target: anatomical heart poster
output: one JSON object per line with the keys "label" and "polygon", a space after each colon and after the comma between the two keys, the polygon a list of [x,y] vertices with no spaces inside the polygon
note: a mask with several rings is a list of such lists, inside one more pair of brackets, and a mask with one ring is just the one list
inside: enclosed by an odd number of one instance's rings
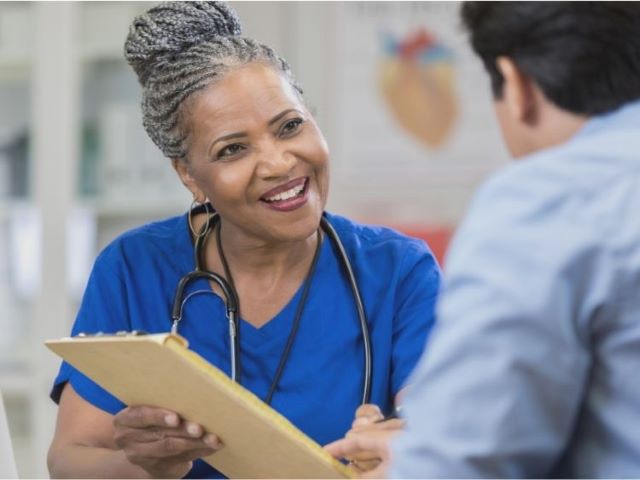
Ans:
{"label": "anatomical heart poster", "polygon": [[453,2],[340,2],[336,8],[336,36],[332,41],[336,65],[334,91],[337,108],[333,128],[342,174],[371,185],[380,184],[418,188],[430,185],[475,184],[505,161],[506,154],[500,138],[493,107],[489,80],[480,62],[470,48],[459,15],[460,3]]}

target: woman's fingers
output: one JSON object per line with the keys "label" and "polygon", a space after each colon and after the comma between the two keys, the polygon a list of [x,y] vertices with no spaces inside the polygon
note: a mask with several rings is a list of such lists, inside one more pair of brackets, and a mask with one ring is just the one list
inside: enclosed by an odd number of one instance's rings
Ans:
{"label": "woman's fingers", "polygon": [[124,438],[134,442],[147,443],[158,441],[168,437],[177,437],[201,439],[210,446],[214,447],[219,442],[217,436],[210,434],[205,434],[201,426],[190,433],[187,428],[162,428],[158,427],[140,428],[128,428],[118,427],[115,432],[115,437],[118,443]]}
{"label": "woman's fingers", "polygon": [[114,417],[114,425],[133,428],[162,427],[178,427],[180,424],[180,418],[175,412],[168,410],[155,407],[145,406],[126,407]]}
{"label": "woman's fingers", "polygon": [[377,405],[371,404],[366,404],[359,406],[355,413],[355,418],[352,424],[352,429],[366,426],[379,421],[383,419],[384,417],[380,409]]}
{"label": "woman's fingers", "polygon": [[394,418],[389,420],[380,422],[362,423],[359,425],[354,427],[346,433],[346,437],[352,436],[352,435],[370,431],[379,431],[402,430],[406,425],[406,421],[403,419]]}
{"label": "woman's fingers", "polygon": [[380,459],[379,453],[372,450],[363,450],[365,451],[360,451],[352,455],[345,457],[350,461],[355,462],[353,461],[362,462],[379,461]]}
{"label": "woman's fingers", "polygon": [[399,431],[396,429],[378,429],[372,430],[368,429],[359,433],[355,432],[351,435],[335,442],[329,444],[324,447],[330,454],[336,458],[344,458],[349,460],[351,466],[359,473],[363,473],[362,477],[368,477],[375,478],[376,475],[383,475],[388,467],[389,457],[389,449],[388,444],[393,435]]}
{"label": "woman's fingers", "polygon": [[132,444],[125,451],[128,460],[132,463],[142,467],[154,477],[163,477],[182,478],[191,468],[194,460],[213,454],[216,450],[205,445],[201,439],[192,439],[177,437],[168,437],[157,442]]}
{"label": "woman's fingers", "polygon": [[151,442],[163,439],[167,436],[172,436],[190,438],[200,438],[204,435],[207,442],[213,446],[218,442],[217,437],[206,433],[202,426],[194,422],[183,420],[174,412],[154,407],[145,406],[127,407],[115,416],[114,425],[119,436],[126,436],[141,442]]}
{"label": "woman's fingers", "polygon": [[384,459],[388,457],[388,451],[387,442],[385,438],[381,436],[355,435],[353,437],[340,439],[327,445],[323,448],[336,458],[347,458],[364,451],[369,451],[373,452],[377,458]]}
{"label": "woman's fingers", "polygon": [[358,407],[355,413],[355,418],[368,417],[372,417],[376,418],[378,417],[382,417],[382,413],[380,409],[377,405],[373,404],[365,404]]}
{"label": "woman's fingers", "polygon": [[376,459],[374,460],[365,461],[353,460],[349,460],[349,466],[356,470],[359,474],[371,471],[382,464],[380,459]]}
{"label": "woman's fingers", "polygon": [[164,459],[179,462],[190,461],[214,453],[216,450],[208,446],[200,439],[192,439],[177,437],[166,437],[164,439],[148,443],[139,443],[130,446],[127,450],[127,456],[131,459]]}
{"label": "woman's fingers", "polygon": [[164,409],[147,406],[129,407],[118,413],[114,419],[114,440],[117,446],[121,448],[131,463],[141,466],[154,477],[165,476],[181,477],[189,471],[194,460],[211,454],[223,446],[217,435],[205,432],[202,426],[196,423],[183,420],[174,412]]}

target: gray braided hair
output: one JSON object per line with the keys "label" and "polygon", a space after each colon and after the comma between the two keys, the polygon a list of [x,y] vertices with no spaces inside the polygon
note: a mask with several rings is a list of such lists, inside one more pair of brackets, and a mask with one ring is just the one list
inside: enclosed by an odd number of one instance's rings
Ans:
{"label": "gray braided hair", "polygon": [[276,68],[301,95],[302,90],[295,80],[286,61],[271,48],[252,39],[241,36],[241,24],[235,12],[225,2],[208,1],[204,2],[165,2],[136,17],[131,25],[125,44],[125,57],[136,73],[143,89],[142,108],[144,127],[153,141],[168,158],[183,159],[187,156],[187,136],[182,119],[182,106],[187,98],[196,92],[203,89],[230,70],[254,62],[261,62]]}

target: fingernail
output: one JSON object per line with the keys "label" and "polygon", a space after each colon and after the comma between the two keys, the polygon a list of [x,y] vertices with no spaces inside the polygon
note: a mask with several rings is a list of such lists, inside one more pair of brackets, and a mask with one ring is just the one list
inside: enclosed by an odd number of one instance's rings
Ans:
{"label": "fingernail", "polygon": [[353,423],[353,426],[359,427],[361,426],[365,426],[371,423],[374,423],[372,419],[368,417],[361,417],[356,419],[355,419]]}
{"label": "fingernail", "polygon": [[197,424],[189,423],[187,427],[187,432],[192,436],[196,437],[200,435],[200,428]]}
{"label": "fingernail", "polygon": [[167,414],[164,418],[166,425],[167,425],[171,427],[175,427],[178,425],[179,421],[176,414]]}
{"label": "fingernail", "polygon": [[204,438],[204,442],[209,446],[213,448],[217,448],[221,446],[221,443],[216,435],[212,434],[206,434]]}

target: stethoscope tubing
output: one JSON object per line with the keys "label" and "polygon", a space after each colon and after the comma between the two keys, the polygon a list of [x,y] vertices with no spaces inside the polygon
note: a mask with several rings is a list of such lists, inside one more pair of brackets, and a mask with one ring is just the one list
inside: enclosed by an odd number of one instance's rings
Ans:
{"label": "stethoscope tubing", "polygon": [[360,290],[348,256],[339,236],[333,227],[323,214],[320,224],[323,229],[331,239],[341,258],[341,262],[347,275],[356,307],[362,334],[364,349],[364,381],[362,398],[361,403],[366,404],[370,402],[371,390],[372,362],[372,349],[368,324]]}
{"label": "stethoscope tubing", "polygon": [[[208,221],[200,235],[196,236],[194,251],[196,269],[182,277],[177,287],[172,309],[172,333],[177,333],[179,323],[182,319],[184,292],[189,283],[196,279],[205,278],[212,281],[220,287],[225,297],[226,315],[229,322],[230,354],[231,360],[231,379],[240,383],[239,338],[238,299],[237,294],[224,277],[213,272],[205,270],[201,255],[202,247],[211,231]],[[349,258],[337,232],[323,214],[320,223],[321,228],[331,240],[336,249],[349,283],[355,303],[363,340],[364,352],[364,376],[361,403],[365,404],[370,402],[371,394],[372,361],[372,348],[366,313],[357,281]]]}
{"label": "stethoscope tubing", "polygon": [[238,361],[238,321],[237,317],[238,307],[238,301],[237,296],[223,277],[213,272],[202,270],[196,270],[184,276],[180,281],[176,290],[175,299],[172,310],[172,322],[171,333],[178,334],[178,325],[182,318],[184,291],[188,284],[195,279],[205,278],[216,283],[222,290],[226,300],[226,314],[229,324],[229,330],[231,357],[235,360],[231,362],[231,379],[234,381],[239,381],[239,377],[237,369]]}

